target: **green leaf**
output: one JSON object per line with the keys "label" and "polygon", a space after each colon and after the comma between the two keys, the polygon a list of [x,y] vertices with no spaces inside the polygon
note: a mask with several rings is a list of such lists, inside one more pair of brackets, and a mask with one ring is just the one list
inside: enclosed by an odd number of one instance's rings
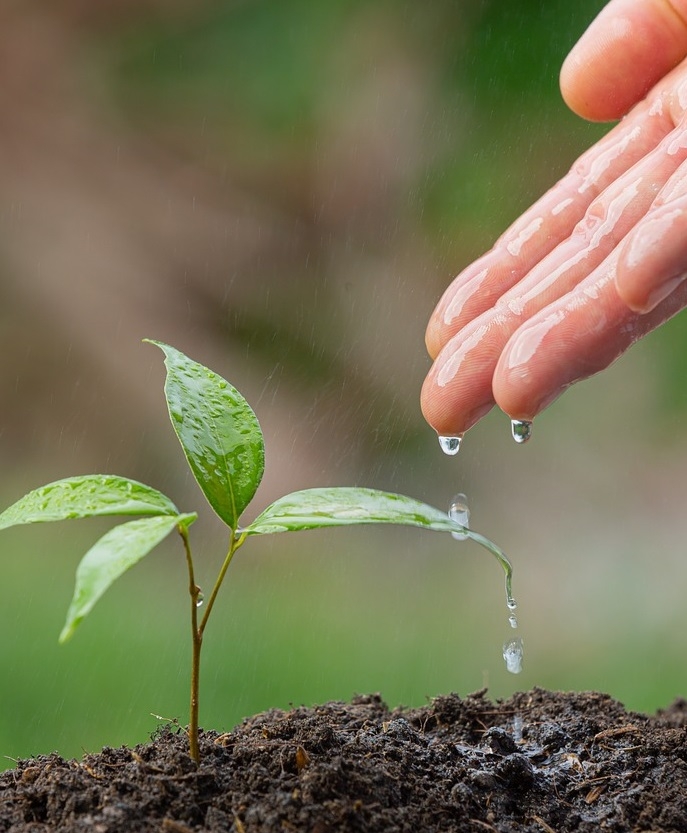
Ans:
{"label": "green leaf", "polygon": [[431,506],[405,496],[364,488],[338,487],[334,488],[317,488],[300,491],[282,497],[265,509],[244,531],[249,535],[293,531],[331,526],[343,526],[359,524],[393,524],[408,525],[440,531],[471,533],[467,529],[449,518],[447,514]]}
{"label": "green leaf", "polygon": [[61,644],[70,638],[79,624],[114,581],[145,556],[173,530],[180,527],[188,528],[196,519],[196,514],[178,514],[173,516],[160,516],[135,520],[119,525],[104,535],[85,555],[77,568],[74,595],[67,614],[66,621],[59,638]]}
{"label": "green leaf", "polygon": [[269,506],[250,524],[241,531],[247,535],[294,531],[334,526],[346,526],[360,524],[395,524],[412,526],[436,531],[461,533],[484,547],[498,560],[506,575],[506,592],[508,601],[512,602],[511,582],[512,567],[507,557],[495,544],[479,534],[450,519],[446,513],[429,505],[405,496],[365,488],[340,487],[336,488],[317,488],[300,491],[282,497]]}
{"label": "green leaf", "polygon": [[164,350],[167,370],[165,393],[172,423],[196,480],[208,501],[220,518],[234,530],[237,526],[240,515],[252,499],[261,480],[264,469],[264,444],[262,432],[256,416],[242,395],[229,383],[211,370],[193,361],[174,348],[156,341],[148,341]]}
{"label": "green leaf", "polygon": [[67,478],[48,484],[27,494],[0,514],[0,530],[16,525],[109,515],[178,515],[178,510],[168,498],[156,490],[135,481],[120,477],[107,475],[90,475]]}

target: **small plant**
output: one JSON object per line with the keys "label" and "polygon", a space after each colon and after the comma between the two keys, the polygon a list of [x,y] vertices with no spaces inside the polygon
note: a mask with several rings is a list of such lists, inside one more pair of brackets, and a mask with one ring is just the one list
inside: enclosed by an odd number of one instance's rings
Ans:
{"label": "small plant", "polygon": [[198,725],[201,650],[206,628],[228,568],[236,552],[250,536],[332,526],[393,523],[462,534],[485,546],[500,562],[506,574],[506,593],[510,600],[511,565],[501,551],[487,539],[450,519],[446,513],[411,498],[364,488],[317,488],[295,492],[277,500],[245,527],[238,522],[255,494],[264,470],[264,441],[258,420],[247,402],[229,382],[167,345],[150,340],[164,352],[167,371],[165,393],[171,421],[195,479],[212,508],[229,529],[228,552],[206,601],[196,580],[188,532],[198,514],[180,512],[169,498],[152,488],[126,478],[107,475],[86,475],[59,480],[29,493],[0,514],[0,529],[22,524],[111,515],[141,516],[109,530],[85,555],[77,568],[74,593],[59,640],[65,643],[110,585],[174,530],[181,536],[188,568],[192,649],[190,715],[188,731],[191,759],[199,763]]}

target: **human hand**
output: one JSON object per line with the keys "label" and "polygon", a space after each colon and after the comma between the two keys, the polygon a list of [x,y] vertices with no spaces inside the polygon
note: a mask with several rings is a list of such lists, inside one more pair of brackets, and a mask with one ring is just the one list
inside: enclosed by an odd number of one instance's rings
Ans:
{"label": "human hand", "polygon": [[440,436],[458,436],[472,426],[497,403],[512,419],[530,421],[570,385],[607,367],[633,343],[687,305],[687,195],[687,61],[680,62],[687,54],[687,0],[611,0],[566,59],[561,75],[561,89],[568,104],[581,115],[595,119],[618,118],[641,99],[623,121],[578,160],[567,175],[510,227],[489,252],[463,271],[448,288],[429,321],[426,340],[433,363],[422,390],[423,414]]}

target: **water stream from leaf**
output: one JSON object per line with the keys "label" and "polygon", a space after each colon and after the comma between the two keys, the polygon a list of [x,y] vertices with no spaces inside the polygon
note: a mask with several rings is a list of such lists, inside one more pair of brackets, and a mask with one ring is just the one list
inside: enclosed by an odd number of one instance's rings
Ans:
{"label": "water stream from leaf", "polygon": [[[484,538],[478,534],[470,531],[470,535],[459,532],[451,532],[453,538],[460,541],[470,538],[477,541],[487,548],[498,560],[505,572],[505,580],[506,602],[510,614],[508,619],[510,627],[515,630],[519,627],[516,615],[517,604],[512,594],[512,565],[503,552],[489,540]],[[520,636],[514,636],[505,641],[503,648],[503,655],[507,670],[514,674],[520,673],[522,669],[524,642]],[[470,515],[468,503],[465,494],[459,493],[452,499],[448,513],[450,518],[468,529]]]}

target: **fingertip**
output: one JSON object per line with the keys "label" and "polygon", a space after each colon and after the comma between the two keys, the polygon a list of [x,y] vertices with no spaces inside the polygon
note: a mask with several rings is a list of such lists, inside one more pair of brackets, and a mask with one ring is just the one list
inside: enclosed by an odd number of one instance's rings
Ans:
{"label": "fingertip", "polygon": [[437,432],[438,436],[453,436],[462,435],[491,410],[494,403],[491,396],[490,373],[488,378],[471,375],[464,380],[458,379],[454,384],[442,384],[441,373],[441,366],[435,363],[427,375],[421,390],[420,402],[422,414],[431,427]]}
{"label": "fingertip", "polygon": [[654,85],[687,55],[687,23],[677,13],[672,5],[663,0],[612,0],[600,13],[570,52],[563,64],[560,75],[561,93],[567,105],[577,114],[592,121],[606,121],[620,118],[645,96]]}
{"label": "fingertip", "polygon": [[629,53],[636,51],[626,43],[630,37],[629,27],[618,21],[614,27],[598,31],[588,30],[562,64],[559,81],[562,97],[569,108],[578,115],[590,121],[601,122],[616,120],[625,115],[648,91],[656,79],[649,80],[646,72],[636,76]]}
{"label": "fingertip", "polygon": [[[563,392],[567,384],[558,382],[555,375],[556,355],[560,347],[556,337],[550,338],[564,319],[561,311],[544,316],[538,316],[518,330],[506,344],[495,368],[492,383],[492,390],[495,403],[513,420],[531,421]],[[547,350],[547,340],[550,344]]]}
{"label": "fingertip", "polygon": [[424,418],[427,422],[436,432],[438,436],[454,436],[462,434],[466,430],[451,412],[449,405],[441,396],[431,372],[426,378],[422,386],[420,400],[421,410]]}
{"label": "fingertip", "polygon": [[589,90],[580,54],[579,44],[566,58],[560,70],[559,83],[561,94],[566,105],[577,115],[585,119],[592,121],[598,120],[594,97],[594,90]]}

